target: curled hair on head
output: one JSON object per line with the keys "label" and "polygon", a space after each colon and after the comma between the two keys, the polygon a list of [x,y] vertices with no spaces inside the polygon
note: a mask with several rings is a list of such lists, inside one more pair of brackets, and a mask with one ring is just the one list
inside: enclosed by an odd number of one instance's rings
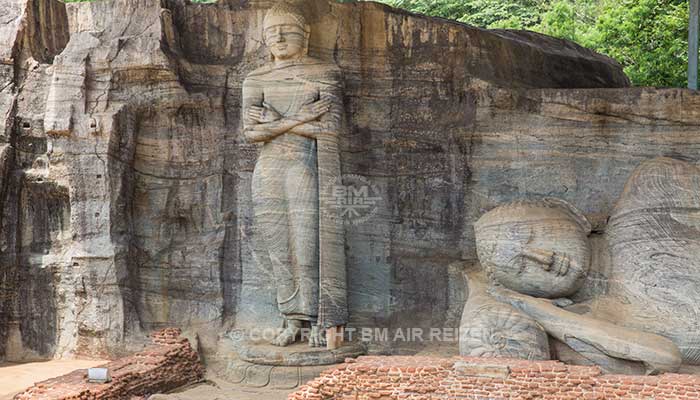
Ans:
{"label": "curled hair on head", "polygon": [[286,16],[293,18],[299,25],[304,31],[308,33],[309,29],[306,18],[303,14],[300,9],[286,1],[278,1],[274,6],[269,9],[264,18],[263,22],[263,26],[268,26],[269,21],[271,17]]}

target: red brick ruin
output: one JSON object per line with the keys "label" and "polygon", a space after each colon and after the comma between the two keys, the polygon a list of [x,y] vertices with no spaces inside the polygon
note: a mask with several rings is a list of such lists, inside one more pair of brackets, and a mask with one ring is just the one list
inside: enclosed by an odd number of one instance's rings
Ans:
{"label": "red brick ruin", "polygon": [[289,396],[289,400],[412,400],[473,399],[489,400],[510,399],[572,400],[587,399],[616,399],[693,400],[700,399],[700,377],[691,375],[669,374],[649,376],[603,375],[599,367],[569,366],[557,361],[546,361],[534,362],[519,360],[462,357],[446,358],[396,356],[392,357],[365,356],[330,369]]}
{"label": "red brick ruin", "polygon": [[152,394],[166,392],[185,385],[202,381],[204,370],[197,353],[191,346],[188,340],[180,337],[180,330],[171,328],[157,332],[151,336],[154,345],[134,355],[116,360],[102,366],[109,369],[112,382],[101,384],[87,382],[87,370],[77,370],[69,374],[37,383],[32,387],[14,397],[15,400],[113,400],[139,398],[146,398]]}

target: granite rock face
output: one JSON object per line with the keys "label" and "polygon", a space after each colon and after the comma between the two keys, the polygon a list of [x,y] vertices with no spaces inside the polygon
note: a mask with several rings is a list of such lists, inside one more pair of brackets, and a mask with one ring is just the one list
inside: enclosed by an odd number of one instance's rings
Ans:
{"label": "granite rock face", "polygon": [[[255,257],[261,253],[253,220],[251,181],[259,146],[244,142],[241,116],[243,78],[268,61],[261,35],[263,16],[273,2],[224,0],[206,5],[177,1],[115,0],[66,5],[52,0],[13,0],[0,3],[0,116],[3,122],[0,157],[2,207],[0,245],[0,354],[9,359],[43,358],[71,354],[118,354],[136,345],[142,332],[173,325],[204,334],[236,327],[281,326],[271,269]],[[339,142],[342,173],[370,184],[380,198],[368,221],[344,226],[350,327],[457,327],[465,296],[460,273],[447,267],[453,260],[477,261],[473,225],[485,211],[519,198],[555,196],[574,204],[593,224],[593,266],[606,255],[596,241],[631,171],[643,160],[664,155],[696,157],[699,153],[700,97],[686,90],[632,89],[616,62],[570,43],[527,32],[491,31],[407,13],[369,2],[337,4],[318,0],[302,2],[311,26],[309,55],[338,65],[346,85],[343,100],[347,130]],[[605,290],[609,269],[595,266],[577,296],[589,298]]]}

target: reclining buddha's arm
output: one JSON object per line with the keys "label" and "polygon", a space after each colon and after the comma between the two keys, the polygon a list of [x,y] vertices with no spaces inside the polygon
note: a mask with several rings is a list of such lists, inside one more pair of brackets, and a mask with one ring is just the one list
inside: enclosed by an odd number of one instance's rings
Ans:
{"label": "reclining buddha's arm", "polygon": [[653,374],[678,371],[683,359],[678,348],[671,340],[661,336],[627,328],[588,316],[576,314],[553,305],[550,301],[536,298],[499,287],[490,289],[491,295],[498,300],[511,305],[520,311],[534,319],[552,336],[576,349],[580,342],[600,352],[614,358],[642,362],[646,368],[648,374]]}

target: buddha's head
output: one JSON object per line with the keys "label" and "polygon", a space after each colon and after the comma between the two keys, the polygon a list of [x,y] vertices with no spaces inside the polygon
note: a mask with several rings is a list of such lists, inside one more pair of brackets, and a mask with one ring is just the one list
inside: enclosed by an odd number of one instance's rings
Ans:
{"label": "buddha's head", "polygon": [[287,60],[299,58],[305,55],[308,50],[308,41],[310,30],[305,18],[301,12],[294,6],[282,0],[272,7],[265,16],[263,23],[263,37],[275,60]]}
{"label": "buddha's head", "polygon": [[544,199],[535,201],[520,201],[498,207],[481,217],[475,226],[477,249],[480,262],[490,277],[507,288],[526,294],[538,297],[553,298],[566,297],[577,291],[589,271],[590,257],[590,249],[588,238],[591,231],[591,225],[582,214],[571,205],[558,199]]}

